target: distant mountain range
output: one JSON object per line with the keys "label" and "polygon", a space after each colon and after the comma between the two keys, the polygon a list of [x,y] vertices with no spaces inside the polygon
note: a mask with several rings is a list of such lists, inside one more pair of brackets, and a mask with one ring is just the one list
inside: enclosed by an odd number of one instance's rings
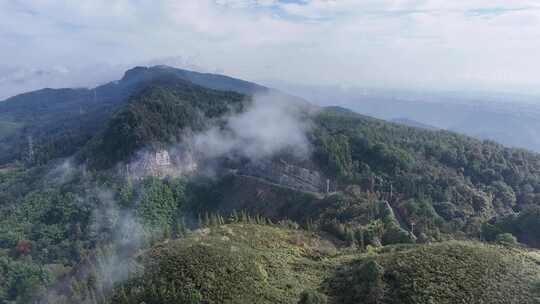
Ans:
{"label": "distant mountain range", "polygon": [[349,108],[363,114],[387,120],[402,118],[437,128],[449,130],[483,139],[493,140],[510,146],[522,148],[540,152],[540,139],[537,135],[540,131],[540,97],[506,93],[499,94],[476,92],[442,92],[372,89],[341,88],[332,86],[304,86],[268,81],[274,86],[322,105],[338,105]]}
{"label": "distant mountain range", "polygon": [[437,130],[438,128],[425,124],[421,123],[417,121],[406,118],[400,117],[402,118],[397,118],[391,119],[388,121],[392,122],[408,126],[413,127],[425,129],[430,130]]}

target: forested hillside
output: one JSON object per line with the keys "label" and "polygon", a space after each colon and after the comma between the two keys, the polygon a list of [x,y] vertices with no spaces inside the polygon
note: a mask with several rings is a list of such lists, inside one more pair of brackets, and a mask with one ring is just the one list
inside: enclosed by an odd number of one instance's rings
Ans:
{"label": "forested hillside", "polygon": [[[33,164],[43,164],[54,158],[71,156],[93,136],[101,130],[111,116],[126,100],[131,95],[147,87],[148,84],[162,78],[172,77],[202,86],[206,88],[233,91],[245,94],[251,94],[269,91],[269,89],[253,83],[221,75],[200,73],[163,66],[149,67],[136,67],[127,71],[122,79],[91,89],[45,89],[15,96],[4,101],[0,101],[0,165],[17,160]],[[275,91],[283,96],[287,95]],[[287,98],[296,99],[288,95]]]}
{"label": "forested hillside", "polygon": [[[42,91],[3,102],[2,123],[22,124],[7,131],[0,139],[7,144],[0,173],[0,303],[309,303],[485,303],[535,303],[539,298],[540,274],[538,253],[533,247],[540,247],[540,155],[448,132],[409,127],[363,116],[341,108],[315,108],[284,94],[272,94],[254,84],[220,76],[188,73],[161,67],[159,77],[146,68],[131,69],[119,83],[106,85],[113,97],[102,103],[88,90]],[[28,147],[28,134],[34,134],[35,149],[24,162],[17,156]],[[74,115],[79,107],[92,107],[92,111]],[[33,121],[29,113],[42,113]],[[113,87],[122,86],[121,94]]]}
{"label": "forested hillside", "polygon": [[91,167],[105,168],[110,167],[133,156],[135,152],[151,145],[165,146],[180,142],[182,138],[182,130],[199,131],[207,125],[208,121],[224,115],[230,112],[240,112],[247,101],[245,96],[234,92],[217,91],[206,89],[173,77],[157,79],[149,83],[147,87],[129,101],[124,108],[120,110],[112,117],[106,128],[93,139],[84,150],[82,157],[87,160]]}
{"label": "forested hillside", "polygon": [[[414,218],[414,222],[420,224],[420,228],[427,225],[426,221],[441,231],[453,231],[458,230],[481,237],[490,237],[481,233],[480,223],[497,216],[511,216],[517,212],[534,214],[538,207],[540,184],[540,155],[523,150],[507,148],[490,141],[481,141],[446,131],[431,131],[397,125],[343,111],[328,111],[320,114],[317,118],[321,130],[319,151],[315,152],[323,167],[335,174],[345,183],[364,185],[364,189],[384,194],[401,213]],[[532,225],[528,230],[535,233]],[[528,239],[539,237],[530,235]]]}

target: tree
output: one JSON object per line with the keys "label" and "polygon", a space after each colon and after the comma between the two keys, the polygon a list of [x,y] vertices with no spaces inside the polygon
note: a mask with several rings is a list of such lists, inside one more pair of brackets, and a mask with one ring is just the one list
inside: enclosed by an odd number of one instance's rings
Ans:
{"label": "tree", "polygon": [[384,273],[384,268],[376,261],[372,259],[363,264],[353,275],[354,293],[353,300],[361,302],[361,303],[376,304],[382,303],[386,288],[386,284],[383,279]]}
{"label": "tree", "polygon": [[128,180],[121,188],[119,194],[119,201],[122,206],[126,207],[130,207],[134,196],[134,189],[131,180]]}
{"label": "tree", "polygon": [[174,219],[177,214],[177,203],[175,199],[174,194],[168,186],[168,185],[156,178],[151,178],[146,183],[143,195],[137,207],[136,212],[139,218],[150,228],[171,228],[174,223]]}

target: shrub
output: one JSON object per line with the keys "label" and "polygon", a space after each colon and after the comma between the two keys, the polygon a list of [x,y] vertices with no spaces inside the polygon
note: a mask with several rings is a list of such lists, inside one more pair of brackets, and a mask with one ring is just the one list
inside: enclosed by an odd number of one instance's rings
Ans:
{"label": "shrub", "polygon": [[507,246],[516,246],[518,243],[516,237],[514,236],[510,233],[502,233],[496,236],[496,242],[502,245]]}
{"label": "shrub", "polygon": [[313,290],[306,290],[300,295],[300,299],[298,303],[299,304],[325,304],[327,303],[327,299],[326,295],[323,294]]}
{"label": "shrub", "polygon": [[400,227],[396,225],[391,225],[390,227],[386,229],[382,239],[382,243],[386,245],[390,244],[409,243],[414,243],[414,240],[408,232]]}
{"label": "shrub", "polygon": [[111,302],[115,304],[132,303],[177,303],[181,304],[194,303],[253,303],[259,297],[258,290],[259,284],[263,279],[258,267],[253,261],[253,256],[232,252],[227,248],[214,247],[202,245],[197,245],[185,247],[183,243],[176,243],[169,246],[156,246],[143,258],[145,271],[142,276],[130,280],[114,292]]}

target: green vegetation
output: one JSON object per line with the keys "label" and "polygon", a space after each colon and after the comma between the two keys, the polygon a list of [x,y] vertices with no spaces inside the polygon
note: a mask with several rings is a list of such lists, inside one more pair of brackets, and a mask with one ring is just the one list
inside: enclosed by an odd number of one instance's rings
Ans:
{"label": "green vegetation", "polygon": [[526,251],[513,250],[476,243],[450,242],[401,248],[397,247],[383,248],[379,254],[357,260],[343,268],[336,276],[328,281],[329,290],[337,297],[339,303],[390,303],[535,303],[535,291],[531,283],[538,279],[539,269],[535,260],[529,257]]}
{"label": "green vegetation", "polygon": [[[337,252],[333,245],[311,233],[281,228],[273,225],[248,224],[246,216],[246,223],[239,219],[239,223],[213,226],[194,231],[184,238],[166,243],[158,244],[141,258],[144,269],[139,276],[118,287],[111,299],[111,303],[296,303],[306,287],[315,287],[320,283],[325,271],[334,267],[332,262],[316,262],[331,257]],[[323,295],[309,294],[309,299],[324,299]],[[326,303],[324,302],[305,302],[309,303]]]}
{"label": "green vegetation", "polygon": [[540,226],[540,206],[529,206],[518,214],[513,214],[496,218],[483,225],[482,230],[484,238],[489,241],[495,241],[502,234],[510,234],[517,237],[519,241],[535,247],[540,248],[540,230],[538,229]]}
{"label": "green vegetation", "polygon": [[43,164],[57,157],[65,157],[73,154],[92,137],[106,121],[117,104],[113,100],[118,100],[107,93],[107,96],[100,96],[100,102],[93,102],[93,94],[91,90],[83,89],[46,89],[19,95],[6,100],[0,103],[0,145],[0,164],[5,164],[17,160],[32,164]]}
{"label": "green vegetation", "polygon": [[502,233],[496,236],[496,242],[502,245],[509,246],[515,246],[517,245],[517,241],[516,237],[509,233]]}
{"label": "green vegetation", "polygon": [[[109,179],[99,181],[100,176],[86,175],[78,168],[64,168],[64,172],[56,172],[57,168],[37,168],[33,172],[15,169],[0,173],[1,202],[0,209],[0,241],[1,281],[6,283],[0,285],[0,294],[4,302],[15,301],[26,303],[44,293],[46,288],[52,288],[73,269],[81,267],[98,272],[100,265],[97,261],[97,256],[124,255],[124,251],[130,247],[147,246],[157,232],[159,238],[172,236],[183,232],[182,207],[185,203],[185,181],[181,179],[162,180],[150,178],[137,182],[136,187],[129,182]],[[94,290],[94,294],[98,292],[98,286],[84,278],[83,281],[73,280],[74,287],[67,293],[74,303],[80,300],[77,290]],[[136,215],[135,223],[131,223],[131,213]],[[100,253],[101,248],[109,248],[106,253]],[[145,231],[135,229],[139,224]],[[51,178],[57,173],[59,178]],[[114,241],[121,238],[121,242]],[[111,242],[116,244],[110,247]]]}
{"label": "green vegetation", "polygon": [[[152,68],[136,67],[126,72],[121,80],[105,84],[92,89],[45,89],[18,95],[0,102],[0,166],[17,160],[32,164],[44,164],[58,157],[67,157],[74,154],[99,132],[101,132],[114,113],[124,106],[129,97],[138,93],[152,83],[159,83],[167,79],[173,79],[177,82],[192,83],[198,86],[216,90],[233,91],[245,94],[253,94],[257,92],[266,92],[271,90],[253,83],[225,76],[212,74],[205,74],[162,66],[157,66]],[[29,157],[29,138],[31,138],[33,150],[33,156]],[[281,93],[284,98],[292,98]]]}
{"label": "green vegetation", "polygon": [[310,290],[308,290],[301,293],[300,298],[298,304],[325,304],[327,303],[327,299],[326,295],[323,294],[316,291]]}
{"label": "green vegetation", "polygon": [[[0,105],[2,123],[16,123],[0,135],[0,303],[30,303],[45,299],[50,303],[444,303],[534,303],[540,279],[538,252],[524,246],[540,247],[540,155],[443,131],[433,131],[406,127],[331,108],[307,115],[313,122],[308,134],[313,150],[312,158],[299,161],[289,155],[275,155],[275,162],[285,158],[296,166],[320,172],[323,180],[329,179],[330,193],[310,193],[250,176],[237,174],[248,159],[219,159],[212,163],[218,170],[210,177],[128,177],[115,166],[143,149],[154,150],[181,142],[184,135],[213,125],[222,126],[227,115],[245,110],[252,98],[235,92],[207,89],[193,84],[166,69],[155,75],[147,69],[134,69],[119,84],[100,87],[102,99],[92,105],[93,93],[87,90],[45,90],[17,97]],[[210,75],[194,74],[199,84],[210,86]],[[215,87],[234,87],[234,80],[221,78]],[[257,89],[248,83],[236,83],[245,93]]]}
{"label": "green vegetation", "polygon": [[224,115],[230,112],[240,111],[244,108],[245,96],[232,92],[213,91],[173,78],[166,78],[157,80],[130,99],[124,107],[113,116],[104,131],[96,136],[87,146],[83,152],[82,158],[95,168],[108,168],[120,161],[128,160],[136,151],[149,146],[159,147],[180,141],[184,130],[200,131],[210,120]]}
{"label": "green vegetation", "polygon": [[184,192],[185,184],[181,181],[176,180],[172,183],[164,183],[158,179],[154,178],[146,179],[141,192],[140,199],[136,207],[136,214],[148,227],[152,227],[172,229],[180,212],[179,209],[184,203]]}
{"label": "green vegetation", "polygon": [[14,300],[20,303],[24,303],[31,302],[36,291],[43,291],[43,285],[47,284],[50,280],[49,273],[44,268],[37,264],[25,261],[16,261],[4,256],[0,256],[0,268],[2,288],[0,290],[0,303],[6,303],[12,300]]}
{"label": "green vegetation", "polygon": [[5,138],[15,133],[16,133],[16,131],[22,127],[22,124],[12,120],[8,115],[0,115],[0,139]]}
{"label": "green vegetation", "polygon": [[113,303],[326,303],[483,303],[535,303],[535,288],[533,284],[540,274],[540,268],[536,265],[538,261],[526,251],[511,249],[471,242],[446,242],[426,245],[390,246],[363,253],[344,248],[339,249],[315,234],[272,225],[237,224],[216,225],[198,230],[179,240],[158,244],[144,254],[140,259],[145,268],[126,283],[118,286],[109,300]]}
{"label": "green vegetation", "polygon": [[[481,223],[498,216],[534,209],[540,193],[540,156],[523,150],[507,148],[490,141],[481,141],[446,131],[433,131],[402,126],[362,116],[351,112],[328,108],[316,117],[317,127],[313,133],[313,141],[316,147],[315,158],[328,175],[336,178],[340,185],[356,184],[361,186],[362,190],[377,193],[391,205],[410,227],[414,226],[416,236],[423,234],[428,238],[435,239],[442,233],[450,234],[463,233],[473,237],[479,237],[481,233]],[[507,230],[517,236],[520,241],[534,245],[535,237],[517,228]],[[527,231],[540,231],[533,215],[529,221],[517,220],[521,223],[527,222]],[[531,211],[524,211],[522,217]]]}

